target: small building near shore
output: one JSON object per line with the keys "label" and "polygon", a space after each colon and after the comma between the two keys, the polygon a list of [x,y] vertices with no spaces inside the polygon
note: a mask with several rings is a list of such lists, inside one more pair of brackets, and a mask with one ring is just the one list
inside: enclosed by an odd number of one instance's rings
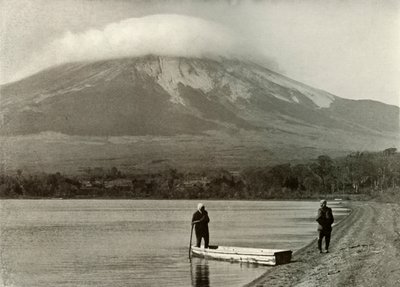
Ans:
{"label": "small building near shore", "polygon": [[104,187],[107,189],[117,188],[126,189],[131,189],[133,186],[132,180],[128,179],[120,178],[118,179],[116,179],[104,182]]}

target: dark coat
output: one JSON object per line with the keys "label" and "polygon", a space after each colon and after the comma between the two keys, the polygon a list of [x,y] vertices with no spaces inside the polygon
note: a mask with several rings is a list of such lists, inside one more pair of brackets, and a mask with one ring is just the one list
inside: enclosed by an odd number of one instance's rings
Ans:
{"label": "dark coat", "polygon": [[318,214],[316,220],[318,223],[318,230],[321,231],[331,231],[332,229],[331,225],[333,224],[334,220],[333,214],[332,213],[332,209],[328,207],[323,207],[318,210]]}
{"label": "dark coat", "polygon": [[198,210],[193,214],[192,221],[192,222],[196,221],[200,221],[199,222],[195,224],[196,235],[197,234],[203,234],[208,233],[208,224],[210,221],[207,211],[205,211],[205,210],[201,212]]}

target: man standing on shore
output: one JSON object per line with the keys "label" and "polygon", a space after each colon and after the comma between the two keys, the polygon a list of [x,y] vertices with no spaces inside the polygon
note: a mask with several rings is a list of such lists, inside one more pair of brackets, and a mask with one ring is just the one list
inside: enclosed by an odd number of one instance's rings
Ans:
{"label": "man standing on shore", "polygon": [[321,208],[319,208],[318,213],[316,220],[318,223],[318,230],[319,234],[318,241],[318,248],[321,254],[322,252],[322,241],[325,236],[325,247],[326,253],[329,253],[329,248],[330,240],[331,236],[332,226],[334,219],[331,208],[327,207],[327,201],[325,200],[321,200],[320,203]]}
{"label": "man standing on shore", "polygon": [[199,203],[197,208],[199,209],[193,214],[192,221],[192,225],[195,224],[195,232],[197,241],[196,244],[197,247],[200,247],[202,237],[203,239],[204,237],[204,247],[207,248],[209,247],[209,233],[208,224],[210,220],[207,211],[205,210],[205,206],[201,203]]}

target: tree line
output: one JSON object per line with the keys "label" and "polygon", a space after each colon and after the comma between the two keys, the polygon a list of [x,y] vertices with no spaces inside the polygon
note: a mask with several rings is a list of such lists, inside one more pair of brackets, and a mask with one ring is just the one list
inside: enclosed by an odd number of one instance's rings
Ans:
{"label": "tree line", "polygon": [[327,196],[342,197],[348,194],[371,195],[381,194],[389,190],[399,190],[400,180],[400,155],[395,148],[390,148],[380,152],[355,152],[343,157],[334,159],[324,154],[306,163],[296,164],[287,163],[271,166],[251,168],[238,172],[227,171],[223,169],[204,171],[198,173],[188,172],[181,172],[176,169],[171,169],[156,173],[142,174],[126,174],[114,167],[109,170],[105,170],[101,168],[86,169],[82,175],[76,176],[68,176],[60,173],[27,175],[20,169],[15,175],[0,175],[0,198],[144,198],[167,199],[302,199],[318,197],[322,195]]}

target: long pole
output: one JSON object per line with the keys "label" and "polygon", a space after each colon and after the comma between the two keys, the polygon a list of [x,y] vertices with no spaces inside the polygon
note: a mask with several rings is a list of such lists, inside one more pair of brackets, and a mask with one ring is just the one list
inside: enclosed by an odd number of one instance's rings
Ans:
{"label": "long pole", "polygon": [[194,225],[193,223],[191,226],[190,240],[189,245],[189,259],[191,259],[191,249],[192,241],[192,237]]}

